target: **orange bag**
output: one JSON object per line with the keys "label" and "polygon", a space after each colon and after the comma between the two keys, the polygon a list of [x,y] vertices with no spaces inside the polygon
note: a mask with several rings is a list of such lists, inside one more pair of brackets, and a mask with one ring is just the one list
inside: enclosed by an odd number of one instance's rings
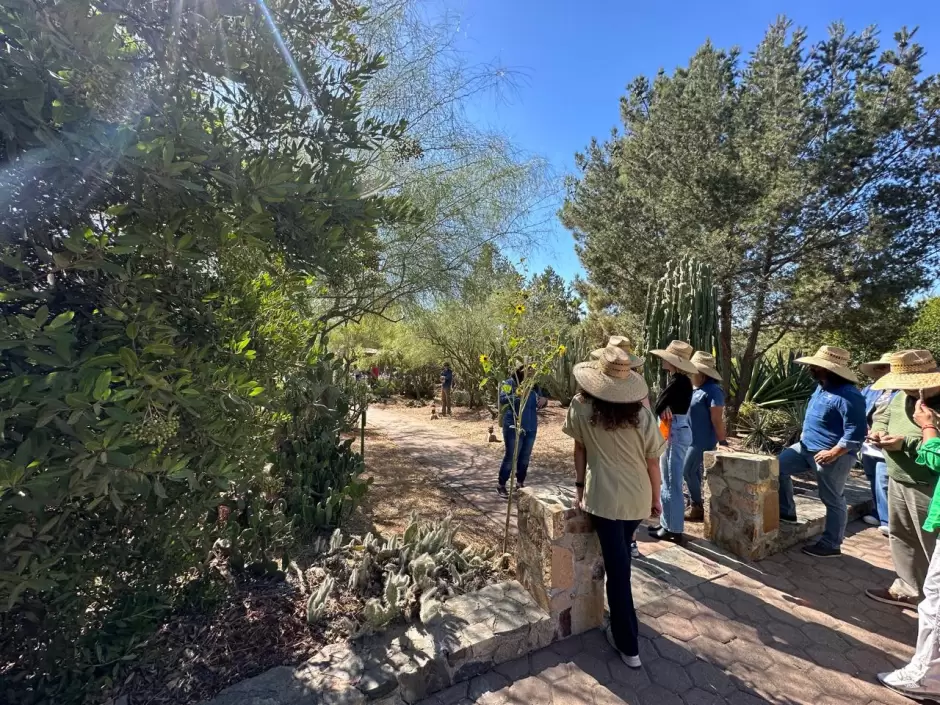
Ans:
{"label": "orange bag", "polygon": [[671,426],[670,422],[666,420],[661,418],[659,424],[659,430],[664,439],[668,440]]}

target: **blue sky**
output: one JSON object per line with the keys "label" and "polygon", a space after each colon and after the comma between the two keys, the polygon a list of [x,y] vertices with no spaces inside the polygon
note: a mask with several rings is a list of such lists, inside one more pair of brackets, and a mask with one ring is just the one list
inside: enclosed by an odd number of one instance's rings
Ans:
{"label": "blue sky", "polygon": [[[784,14],[809,30],[811,41],[822,37],[831,21],[842,20],[850,30],[877,24],[885,45],[900,26],[919,27],[917,39],[928,51],[923,67],[930,73],[940,72],[940,2],[936,0],[790,0],[783,2],[755,0],[692,1],[626,0],[442,0],[443,5],[462,16],[459,46],[471,63],[495,61],[522,74],[511,101],[481,101],[473,105],[471,118],[506,132],[522,149],[545,156],[561,172],[573,171],[573,154],[586,146],[592,136],[605,137],[612,126],[619,126],[618,101],[627,83],[638,74],[652,75],[662,67],[669,71],[684,63],[707,38],[722,48],[736,45],[749,53],[778,14]],[[550,238],[540,252],[529,253],[530,267],[537,271],[549,263],[570,280],[580,270],[570,234],[556,221]]]}

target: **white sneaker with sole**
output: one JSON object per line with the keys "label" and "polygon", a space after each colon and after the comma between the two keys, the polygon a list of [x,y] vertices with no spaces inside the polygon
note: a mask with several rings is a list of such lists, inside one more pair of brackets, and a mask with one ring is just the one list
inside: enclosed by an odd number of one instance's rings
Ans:
{"label": "white sneaker with sole", "polygon": [[879,525],[879,530],[885,537],[889,537],[890,535],[890,531],[888,526],[886,525],[881,525],[880,527]]}
{"label": "white sneaker with sole", "polygon": [[865,524],[872,526],[880,526],[880,520],[876,517],[872,515],[865,515],[862,519]]}
{"label": "white sneaker with sole", "polygon": [[621,652],[616,645],[610,626],[605,629],[605,634],[608,642],[613,649],[617,652],[624,664],[631,668],[636,669],[641,668],[641,661],[639,655],[632,656],[628,656]]}
{"label": "white sneaker with sole", "polygon": [[923,668],[910,664],[893,672],[881,673],[877,675],[879,681],[888,688],[903,695],[917,700],[928,699],[940,699],[940,685],[936,682],[926,683],[927,679]]}

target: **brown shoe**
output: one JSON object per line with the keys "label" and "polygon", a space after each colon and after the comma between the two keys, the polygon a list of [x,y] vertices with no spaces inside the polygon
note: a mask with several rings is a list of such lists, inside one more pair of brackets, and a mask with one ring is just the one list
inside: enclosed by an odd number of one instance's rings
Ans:
{"label": "brown shoe", "polygon": [[904,595],[899,595],[893,592],[888,588],[882,588],[878,589],[866,589],[866,594],[869,598],[882,603],[892,605],[906,609],[916,610],[920,599],[919,597]]}
{"label": "brown shoe", "polygon": [[702,505],[692,503],[686,510],[684,516],[685,521],[696,522],[701,522],[704,518],[704,510]]}

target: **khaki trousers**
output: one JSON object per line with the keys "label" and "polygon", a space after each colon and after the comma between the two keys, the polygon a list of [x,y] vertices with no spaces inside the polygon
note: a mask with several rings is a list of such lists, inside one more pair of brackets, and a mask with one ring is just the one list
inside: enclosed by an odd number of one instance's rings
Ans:
{"label": "khaki trousers", "polygon": [[442,415],[451,415],[452,411],[451,404],[452,390],[449,388],[442,388],[441,397]]}
{"label": "khaki trousers", "polygon": [[888,492],[888,521],[890,533],[890,547],[897,578],[891,589],[893,593],[921,597],[924,593],[924,585],[936,542],[936,534],[921,529],[927,517],[934,487],[933,483],[929,485],[906,484],[889,477]]}

